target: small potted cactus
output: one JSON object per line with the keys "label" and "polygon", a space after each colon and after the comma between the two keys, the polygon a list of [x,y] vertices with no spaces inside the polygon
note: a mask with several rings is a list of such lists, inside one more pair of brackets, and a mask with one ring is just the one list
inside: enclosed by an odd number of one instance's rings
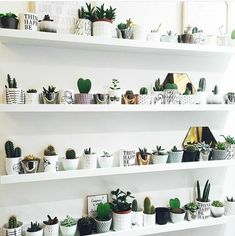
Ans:
{"label": "small potted cactus", "polygon": [[185,162],[191,162],[198,161],[199,159],[199,153],[196,145],[188,144],[190,145],[187,145],[183,153],[183,157],[182,161]]}
{"label": "small potted cactus", "polygon": [[109,104],[121,104],[121,97],[120,88],[119,84],[120,84],[119,80],[116,79],[112,79],[112,83],[110,87],[108,88],[110,89],[109,92]]}
{"label": "small potted cactus", "polygon": [[77,221],[72,217],[68,215],[67,215],[65,219],[60,222],[60,229],[63,236],[74,236],[76,232],[77,226]]}
{"label": "small potted cactus", "polygon": [[211,213],[213,217],[218,218],[216,217],[221,217],[223,216],[225,212],[225,208],[224,203],[218,200],[214,200],[211,205]]}
{"label": "small potted cactus", "polygon": [[158,78],[158,80],[157,78],[153,87],[152,98],[151,104],[160,105],[158,104],[163,104],[164,102],[163,87],[161,83],[160,78]]}
{"label": "small potted cactus", "polygon": [[96,226],[97,233],[104,233],[109,232],[109,231],[111,227],[112,220],[111,215],[111,207],[109,203],[99,203],[97,207],[97,209],[96,214],[97,214],[95,218]]}
{"label": "small potted cactus", "polygon": [[126,92],[122,97],[122,102],[123,104],[132,105],[138,104],[138,96],[137,94],[133,94],[135,93],[131,90],[127,90]]}
{"label": "small potted cactus", "polygon": [[183,34],[178,36],[178,42],[181,43],[185,43],[192,44],[193,42],[193,35],[191,33],[192,29],[191,31],[192,28],[189,24],[186,28],[186,31],[185,29]]}
{"label": "small potted cactus", "polygon": [[235,199],[234,197],[228,198],[230,197],[226,197],[225,204],[225,214],[226,216],[231,215],[235,215]]}
{"label": "small potted cactus", "polygon": [[43,104],[57,104],[58,102],[59,93],[55,91],[56,89],[57,88],[52,85],[47,87],[49,88],[47,90],[44,86],[43,88],[43,92],[40,94],[39,95],[40,103]]}
{"label": "small potted cactus", "polygon": [[21,162],[21,164],[23,168],[24,174],[37,173],[39,168],[40,163],[40,159],[36,157],[33,155],[27,155]]}
{"label": "small potted cactus", "polygon": [[44,150],[44,171],[47,172],[56,172],[57,168],[58,155],[56,153],[54,146],[50,145]]}
{"label": "small potted cactus", "polygon": [[39,20],[39,31],[48,32],[55,33],[57,32],[57,28],[56,24],[54,20],[50,18],[50,15],[45,15],[43,19],[41,20]]}
{"label": "small potted cactus", "polygon": [[14,13],[8,12],[9,13],[1,14],[0,15],[0,24],[1,28],[16,29],[18,28],[19,20],[18,20],[16,15]]}
{"label": "small potted cactus", "polygon": [[151,158],[152,162],[152,164],[165,164],[167,162],[168,156],[168,152],[163,151],[166,149],[162,149],[162,147],[157,145],[155,150],[153,150]]}
{"label": "small potted cactus", "polygon": [[191,202],[185,205],[186,215],[186,219],[189,221],[196,220],[198,217],[198,204],[195,202]]}
{"label": "small potted cactus", "polygon": [[151,95],[148,94],[148,89],[146,87],[142,87],[139,92],[138,101],[139,104],[149,105],[151,102]]}
{"label": "small potted cactus", "polygon": [[176,146],[174,146],[169,153],[167,161],[167,163],[177,163],[182,162],[183,155],[183,151],[182,150],[178,150]]}
{"label": "small potted cactus", "polygon": [[204,78],[200,78],[197,92],[195,96],[195,103],[198,104],[206,104],[206,91],[205,93],[206,87],[206,79]]}
{"label": "small potted cactus", "polygon": [[44,234],[42,235],[47,236],[58,236],[59,234],[59,222],[57,217],[51,218],[51,216],[49,215],[47,215],[48,219],[49,220],[43,221],[44,226],[43,228]]}
{"label": "small potted cactus", "polygon": [[170,209],[170,217],[172,222],[174,223],[178,223],[183,221],[185,216],[185,210],[181,208],[181,204],[179,198],[173,198],[175,199],[170,199],[169,203]]}
{"label": "small potted cactus", "polygon": [[212,89],[212,93],[213,94],[207,95],[206,102],[208,104],[222,104],[222,100],[223,100],[221,95],[219,94],[219,90],[217,85],[215,85],[213,91]]}
{"label": "small potted cactus", "polygon": [[11,141],[7,141],[5,144],[6,159],[5,160],[5,168],[8,175],[17,175],[20,173],[21,169],[20,160],[21,162],[21,149],[20,147],[16,147],[15,149],[13,142]]}
{"label": "small potted cactus", "polygon": [[192,83],[188,83],[187,82],[185,91],[180,97],[180,103],[181,105],[188,104],[195,104],[195,95],[193,93],[193,87]]}
{"label": "small potted cactus", "polygon": [[83,217],[79,219],[78,218],[77,226],[79,233],[80,236],[87,235],[91,235],[92,233],[92,231],[94,227],[94,222],[93,218],[89,217]]}
{"label": "small potted cactus", "polygon": [[99,156],[98,159],[98,163],[100,168],[111,168],[113,165],[113,155],[109,153],[106,151],[104,151],[102,156]]}
{"label": "small potted cactus", "polygon": [[88,79],[84,80],[83,78],[79,78],[77,82],[77,86],[80,93],[75,94],[75,103],[78,104],[94,104],[94,98],[93,94],[89,94],[89,93],[91,89],[91,85],[92,85],[90,80]]}
{"label": "small potted cactus", "polygon": [[133,39],[133,31],[131,27],[132,23],[131,19],[130,18],[126,20],[126,23],[119,23],[117,26],[116,30],[117,34],[117,38],[128,39]]}
{"label": "small potted cactus", "polygon": [[209,200],[210,188],[211,184],[210,186],[209,180],[207,180],[205,185],[204,188],[202,195],[201,192],[200,183],[201,182],[197,181],[197,197],[198,211],[198,218],[201,219],[208,219],[210,217],[210,213],[211,201]]}
{"label": "small potted cactus", "polygon": [[151,153],[148,152],[146,148],[142,148],[144,149],[139,148],[139,152],[136,153],[137,159],[138,166],[139,165],[149,165],[150,163],[151,157]]}
{"label": "small potted cactus", "polygon": [[36,89],[29,89],[26,91],[25,98],[25,103],[28,104],[37,104],[39,103],[39,99],[38,94]]}
{"label": "small potted cactus", "polygon": [[227,148],[226,159],[235,159],[235,138],[230,135],[227,136],[221,135],[224,139],[227,144]]}
{"label": "small potted cactus", "polygon": [[68,148],[70,149],[67,149],[65,154],[65,158],[62,159],[62,163],[64,170],[76,170],[78,168],[79,160],[76,156],[76,153],[74,149]]}
{"label": "small potted cactus", "polygon": [[210,150],[210,145],[205,143],[205,141],[202,142],[196,144],[197,149],[198,147],[199,153],[199,160],[202,161],[208,161],[209,159],[210,152],[211,148]]}
{"label": "small potted cactus", "polygon": [[18,221],[16,216],[10,216],[8,220],[8,223],[4,224],[3,227],[3,235],[6,236],[10,235],[13,236],[21,236],[23,235],[22,230],[23,223],[20,221]]}
{"label": "small potted cactus", "polygon": [[180,95],[178,90],[178,86],[174,83],[167,83],[164,87],[164,104],[179,104],[180,99]]}
{"label": "small potted cactus", "polygon": [[143,226],[143,209],[138,207],[138,203],[136,199],[135,198],[132,202],[132,217],[131,215],[132,221],[132,225],[135,225],[140,227]]}
{"label": "small potted cactus", "polygon": [[43,229],[38,222],[32,223],[34,222],[31,222],[30,227],[27,228],[26,232],[26,236],[42,236],[43,234]]}
{"label": "small potted cactus", "polygon": [[91,148],[86,148],[88,149],[84,149],[84,152],[80,159],[80,165],[81,169],[96,169],[97,167],[97,156],[95,152],[92,152]]}
{"label": "small potted cactus", "polygon": [[149,226],[154,226],[155,224],[156,219],[155,214],[155,208],[154,204],[153,206],[149,197],[145,197],[144,202],[143,220],[143,225],[144,227]]}
{"label": "small potted cactus", "polygon": [[225,142],[218,142],[215,147],[212,151],[212,160],[225,160],[227,156],[227,150],[228,144]]}

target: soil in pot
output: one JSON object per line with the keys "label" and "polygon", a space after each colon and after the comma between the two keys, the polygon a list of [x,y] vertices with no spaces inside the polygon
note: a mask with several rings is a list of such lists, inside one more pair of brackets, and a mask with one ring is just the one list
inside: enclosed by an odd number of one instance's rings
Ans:
{"label": "soil in pot", "polygon": [[157,208],[156,209],[156,222],[157,224],[162,225],[167,224],[167,223],[170,219],[170,213],[169,208],[163,207],[159,207]]}

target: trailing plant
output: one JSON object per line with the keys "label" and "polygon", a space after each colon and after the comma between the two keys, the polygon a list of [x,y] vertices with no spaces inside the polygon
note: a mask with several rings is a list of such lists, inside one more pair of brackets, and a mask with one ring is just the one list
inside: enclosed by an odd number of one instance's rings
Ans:
{"label": "trailing plant", "polygon": [[43,228],[38,224],[40,223],[34,222],[36,223],[31,222],[30,227],[28,227],[27,232],[37,232],[41,230]]}
{"label": "trailing plant", "polygon": [[44,150],[44,156],[56,156],[57,155],[55,150],[54,146],[50,145]]}
{"label": "trailing plant", "polygon": [[110,157],[113,156],[109,153],[105,151],[103,151],[103,153],[102,157]]}
{"label": "trailing plant", "polygon": [[235,202],[235,198],[233,197],[229,198],[228,195],[226,198],[228,202]]}
{"label": "trailing plant", "polygon": [[121,30],[126,30],[130,28],[132,24],[131,18],[130,18],[126,20],[126,23],[119,23],[117,26],[118,29]]}
{"label": "trailing plant", "polygon": [[73,226],[77,224],[76,220],[74,218],[67,215],[65,219],[62,221],[61,220],[61,224],[60,222],[61,226],[69,227]]}
{"label": "trailing plant", "polygon": [[229,135],[227,136],[223,135],[219,135],[223,137],[228,144],[235,144],[235,138]]}
{"label": "trailing plant", "polygon": [[111,217],[110,218],[111,211],[111,207],[109,203],[99,203],[97,207],[97,214],[96,219],[100,221],[109,221]]}
{"label": "trailing plant", "polygon": [[155,206],[151,204],[151,201],[149,197],[145,197],[144,202],[144,214],[155,214]]}
{"label": "trailing plant", "polygon": [[204,154],[208,153],[210,150],[210,145],[205,143],[205,141],[202,142],[198,143],[197,142],[196,146],[200,152],[202,152]]}
{"label": "trailing plant", "polygon": [[204,78],[200,78],[199,83],[198,90],[196,91],[200,92],[204,92],[206,89],[206,79]]}
{"label": "trailing plant", "polygon": [[201,190],[199,181],[197,181],[197,201],[202,202],[209,202],[210,187],[211,187],[210,183],[209,182],[209,178],[206,182],[206,183],[204,187],[203,193],[201,196]]}
{"label": "trailing plant", "polygon": [[112,79],[112,85],[110,87],[111,90],[119,90],[120,89],[119,84],[120,83],[119,80],[115,79]]}
{"label": "trailing plant", "polygon": [[142,159],[146,160],[149,153],[148,152],[146,148],[141,149],[140,147],[139,149],[139,153]]}
{"label": "trailing plant", "polygon": [[161,28],[161,24],[159,24],[158,27],[152,30],[151,29],[151,33],[155,33],[159,32],[160,28]]}
{"label": "trailing plant", "polygon": [[128,211],[132,208],[131,207],[132,204],[128,202],[129,197],[130,198],[134,198],[129,191],[125,192],[119,189],[118,189],[114,191],[111,191],[112,198],[111,207],[114,212],[119,212]]}
{"label": "trailing plant", "polygon": [[195,202],[192,202],[188,203],[186,206],[185,204],[185,209],[193,212],[197,210],[199,208],[197,203]]}
{"label": "trailing plant", "polygon": [[143,87],[141,88],[139,93],[141,94],[139,95],[147,95],[148,93],[148,89],[145,87]]}
{"label": "trailing plant", "polygon": [[70,148],[71,149],[67,149],[66,152],[66,159],[76,159],[76,154],[75,150]]}
{"label": "trailing plant", "polygon": [[212,203],[212,206],[217,207],[224,207],[224,203],[218,200],[214,200]]}
{"label": "trailing plant", "polygon": [[198,150],[196,146],[194,145],[187,145],[186,150],[188,152],[196,152]]}
{"label": "trailing plant", "polygon": [[226,150],[228,145],[226,142],[217,142],[216,146],[214,147],[218,150]]}
{"label": "trailing plant", "polygon": [[77,86],[80,93],[83,94],[88,94],[90,92],[91,88],[92,85],[90,80],[88,79],[84,80],[83,78],[79,78],[77,82]]}
{"label": "trailing plant", "polygon": [[6,157],[9,158],[14,158],[21,157],[21,148],[18,147],[14,148],[14,145],[12,141],[8,141],[5,143],[5,147]]}
{"label": "trailing plant", "polygon": [[138,203],[136,199],[135,198],[132,202],[132,211],[134,212],[138,212]]}
{"label": "trailing plant", "polygon": [[155,82],[155,86],[153,87],[153,91],[157,92],[158,91],[163,91],[163,87],[160,81],[160,78],[158,78]]}
{"label": "trailing plant", "polygon": [[9,86],[5,85],[5,88],[10,88],[8,89],[12,88],[15,88],[16,90],[17,86],[17,83],[15,78],[11,78],[9,74],[7,76],[7,81],[8,85]]}
{"label": "trailing plant", "polygon": [[166,149],[162,149],[162,147],[157,145],[155,150],[153,150],[152,154],[155,155],[165,155],[168,153],[163,151]]}
{"label": "trailing plant", "polygon": [[47,225],[54,225],[58,223],[58,218],[57,217],[51,218],[51,216],[49,215],[47,215],[48,219],[47,221],[43,221],[44,224]]}
{"label": "trailing plant", "polygon": [[29,89],[28,88],[27,93],[37,93],[37,90],[35,89]]}
{"label": "trailing plant", "polygon": [[215,85],[213,90],[212,91],[214,95],[217,95],[218,93],[218,87],[219,86]]}
{"label": "trailing plant", "polygon": [[18,221],[16,216],[10,216],[8,220],[8,229],[12,229],[16,228],[20,226],[20,223]]}
{"label": "trailing plant", "polygon": [[174,83],[168,83],[166,84],[164,89],[177,90],[178,88],[178,86]]}

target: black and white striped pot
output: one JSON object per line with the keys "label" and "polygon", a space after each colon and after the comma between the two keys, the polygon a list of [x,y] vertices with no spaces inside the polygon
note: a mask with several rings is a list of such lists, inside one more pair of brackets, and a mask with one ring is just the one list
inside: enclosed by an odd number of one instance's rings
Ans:
{"label": "black and white striped pot", "polygon": [[9,88],[5,89],[5,98],[4,100],[6,104],[24,104],[25,102],[25,91],[21,89],[15,88]]}
{"label": "black and white striped pot", "polygon": [[8,228],[8,224],[5,224],[3,227],[3,236],[22,236],[22,230],[23,232],[22,227],[23,223],[22,222],[18,222],[18,225],[20,225],[16,228],[10,229]]}

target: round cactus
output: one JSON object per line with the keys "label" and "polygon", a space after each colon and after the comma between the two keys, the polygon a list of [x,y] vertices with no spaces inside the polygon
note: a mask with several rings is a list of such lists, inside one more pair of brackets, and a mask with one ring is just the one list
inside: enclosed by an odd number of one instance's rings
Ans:
{"label": "round cactus", "polygon": [[148,89],[146,87],[142,87],[140,90],[140,95],[147,95],[148,93]]}
{"label": "round cactus", "polygon": [[71,149],[68,149],[66,152],[66,159],[76,159],[76,154],[75,150]]}

